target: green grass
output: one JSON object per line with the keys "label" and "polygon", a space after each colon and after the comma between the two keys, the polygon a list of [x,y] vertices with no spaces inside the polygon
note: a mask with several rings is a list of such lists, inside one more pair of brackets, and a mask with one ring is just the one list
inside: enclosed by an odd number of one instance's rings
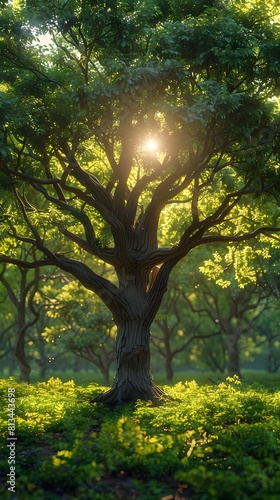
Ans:
{"label": "green grass", "polygon": [[[31,500],[98,500],[129,499],[159,500],[168,498],[203,500],[213,499],[238,500],[279,500],[280,493],[280,386],[278,377],[264,376],[260,379],[252,373],[246,376],[246,382],[242,383],[235,377],[220,382],[209,378],[201,382],[187,381],[163,388],[177,400],[156,408],[148,403],[139,402],[112,410],[100,405],[90,405],[89,400],[103,388],[95,384],[83,387],[70,381],[66,382],[54,378],[31,385],[17,383],[14,379],[0,380],[0,394],[1,400],[0,423],[1,434],[0,495],[2,499]],[[7,440],[7,400],[8,386],[16,389],[16,498],[7,490],[6,475],[9,470]]]}

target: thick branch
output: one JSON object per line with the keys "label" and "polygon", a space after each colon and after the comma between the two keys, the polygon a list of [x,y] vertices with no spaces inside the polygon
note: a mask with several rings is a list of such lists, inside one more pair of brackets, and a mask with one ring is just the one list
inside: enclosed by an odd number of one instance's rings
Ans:
{"label": "thick branch", "polygon": [[[16,307],[18,307],[18,300],[10,284],[5,278],[3,275],[3,273],[1,273],[0,276],[0,281],[5,287],[7,291],[9,297],[11,301],[15,306]],[[3,262],[1,259],[1,253],[0,256],[0,261]]]}
{"label": "thick branch", "polygon": [[95,255],[103,261],[109,264],[113,265],[115,264],[114,251],[110,249],[102,249],[98,246],[89,245],[87,241],[75,234],[68,230],[60,223],[58,226],[61,233],[65,235],[67,238],[75,243],[81,248],[90,254]]}
{"label": "thick branch", "polygon": [[139,246],[145,253],[149,247],[151,250],[157,246],[157,230],[160,216],[163,209],[169,201],[186,189],[192,181],[192,175],[190,174],[186,175],[182,181],[176,186],[173,185],[183,176],[184,172],[181,168],[171,174],[163,181],[160,184],[155,191],[152,199],[143,215],[139,221],[137,228],[137,235],[141,243]]}
{"label": "thick branch", "polygon": [[71,173],[88,191],[92,195],[96,201],[100,202],[104,207],[111,212],[113,208],[112,203],[112,198],[106,189],[99,182],[96,178],[89,173],[82,169],[75,158],[73,153],[68,146],[65,146],[67,159],[69,163],[69,168],[71,169]]}

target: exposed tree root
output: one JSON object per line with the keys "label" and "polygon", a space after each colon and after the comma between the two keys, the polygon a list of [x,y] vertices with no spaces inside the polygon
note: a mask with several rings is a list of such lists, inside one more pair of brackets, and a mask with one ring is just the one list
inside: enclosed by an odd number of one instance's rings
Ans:
{"label": "exposed tree root", "polygon": [[152,402],[154,406],[162,406],[166,401],[174,399],[154,384],[151,384],[149,387],[140,389],[134,386],[128,381],[126,381],[120,386],[113,385],[113,386],[110,390],[98,395],[89,402],[92,403],[102,403],[112,407],[129,403],[137,401],[137,400],[150,401]]}

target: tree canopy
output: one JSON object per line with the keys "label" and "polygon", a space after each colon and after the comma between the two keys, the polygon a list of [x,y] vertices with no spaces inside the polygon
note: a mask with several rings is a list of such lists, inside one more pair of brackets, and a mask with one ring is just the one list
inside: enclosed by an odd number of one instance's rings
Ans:
{"label": "tree canopy", "polygon": [[[119,329],[117,344],[117,377],[108,402],[160,396],[148,375],[149,355],[148,342],[150,326],[155,316],[166,288],[170,272],[178,262],[199,245],[220,242],[240,241],[278,231],[279,171],[279,71],[280,62],[279,9],[276,2],[233,2],[229,0],[194,2],[169,0],[147,1],[29,0],[4,5],[1,10],[2,36],[0,40],[1,74],[1,160],[0,171],[2,195],[1,210],[1,261],[32,267],[53,264],[76,277],[84,286],[99,295],[110,310]],[[5,252],[5,241],[10,239],[27,244],[42,253],[37,261],[21,262],[15,249],[13,254]],[[95,259],[115,268],[116,278],[109,280],[94,270]],[[127,375],[121,376],[123,363],[135,374],[144,357],[147,364],[137,382]],[[123,390],[119,392],[120,379]]]}

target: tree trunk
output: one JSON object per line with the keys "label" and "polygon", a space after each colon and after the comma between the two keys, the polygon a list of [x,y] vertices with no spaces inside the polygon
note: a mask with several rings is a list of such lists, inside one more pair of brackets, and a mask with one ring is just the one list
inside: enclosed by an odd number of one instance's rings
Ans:
{"label": "tree trunk", "polygon": [[150,400],[158,405],[162,403],[162,400],[168,397],[163,391],[156,386],[153,380],[150,369],[150,328],[144,325],[143,320],[139,319],[138,320],[126,321],[119,326],[116,344],[116,375],[111,389],[103,394],[97,396],[91,402],[105,403],[113,406],[130,402],[134,402],[139,399],[142,400]]}
{"label": "tree trunk", "polygon": [[11,360],[10,358],[8,368],[9,372],[9,376],[14,376],[15,371],[15,367],[14,358]]}
{"label": "tree trunk", "polygon": [[228,334],[227,337],[228,357],[229,355],[228,362],[228,372],[229,376],[237,375],[240,379],[242,377],[241,376],[239,364],[239,355],[238,342],[238,338],[236,335],[232,334]]}
{"label": "tree trunk", "polygon": [[168,355],[165,359],[166,378],[167,383],[172,382],[173,376],[174,374],[172,366],[172,358],[169,356]]}
{"label": "tree trunk", "polygon": [[102,374],[103,380],[103,384],[104,386],[108,386],[110,384],[109,377],[110,379],[109,372],[109,367],[103,365],[99,367],[99,368]]}
{"label": "tree trunk", "polygon": [[47,365],[41,365],[40,370],[40,377],[43,381],[45,379],[46,375]]}
{"label": "tree trunk", "polygon": [[29,378],[31,370],[31,368],[26,358],[25,353],[24,346],[24,342],[22,342],[20,338],[16,345],[15,354],[16,358],[17,356],[20,372],[20,380],[23,382],[29,383]]}
{"label": "tree trunk", "polygon": [[[21,324],[19,324],[19,328],[16,341],[15,350],[15,355],[18,361],[19,368],[20,372],[20,380],[23,382],[27,382],[29,385],[29,377],[31,370],[31,368],[26,358],[25,351],[25,328],[24,321],[21,321]],[[25,314],[24,310],[23,312],[23,316]],[[21,311],[19,311],[20,315]]]}
{"label": "tree trunk", "polygon": [[26,331],[28,327],[28,323],[26,323],[26,296],[27,298],[26,282],[27,270],[21,270],[20,294],[19,301],[17,304],[18,311],[17,312],[17,337],[15,345],[15,355],[18,361],[20,372],[20,380],[23,382],[29,383],[29,379],[31,368],[27,360],[25,352],[25,337]]}

